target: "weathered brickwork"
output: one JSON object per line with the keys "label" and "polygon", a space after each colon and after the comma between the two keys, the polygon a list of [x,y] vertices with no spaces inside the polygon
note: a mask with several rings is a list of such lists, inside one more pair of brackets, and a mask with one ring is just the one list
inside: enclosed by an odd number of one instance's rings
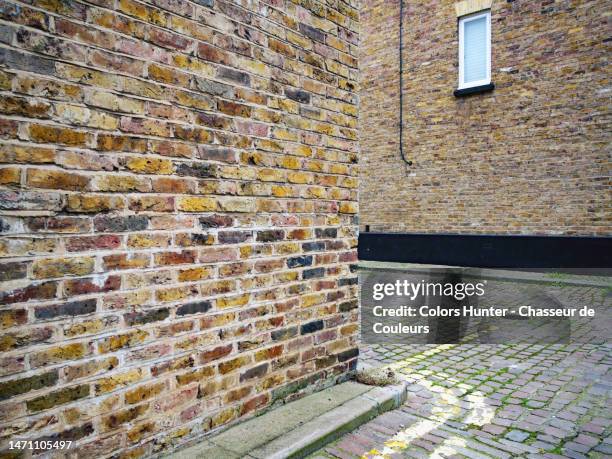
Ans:
{"label": "weathered brickwork", "polygon": [[0,443],[6,453],[9,440],[74,440],[78,457],[136,457],[154,455],[286,400],[345,378],[356,363],[357,278],[355,273],[357,222],[357,62],[358,14],[356,0],[24,0],[20,2],[0,0]]}
{"label": "weathered brickwork", "polygon": [[399,1],[374,0],[363,2],[361,14],[361,88],[360,131],[362,163],[360,225],[374,231],[448,233],[503,233],[609,235],[612,222],[610,181],[609,143],[611,139],[608,59],[610,54],[609,29],[605,15],[612,5],[609,0],[513,1],[493,0],[491,11],[492,49],[492,80],[496,87],[492,92],[455,99],[458,68],[458,30],[455,1],[404,2],[404,125],[406,157],[414,163],[407,168],[399,156],[399,57]]}

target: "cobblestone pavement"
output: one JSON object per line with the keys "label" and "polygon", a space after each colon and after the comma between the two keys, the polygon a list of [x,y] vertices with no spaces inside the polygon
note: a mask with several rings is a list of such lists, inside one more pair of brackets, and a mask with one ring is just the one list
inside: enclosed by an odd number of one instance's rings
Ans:
{"label": "cobblestone pavement", "polygon": [[311,456],[315,458],[468,458],[597,458],[612,457],[611,395],[612,381],[612,346],[587,344],[553,345],[482,345],[463,344],[459,345],[375,345],[362,347],[362,362],[371,365],[387,364],[395,369],[408,384],[408,400],[401,408],[382,415]]}

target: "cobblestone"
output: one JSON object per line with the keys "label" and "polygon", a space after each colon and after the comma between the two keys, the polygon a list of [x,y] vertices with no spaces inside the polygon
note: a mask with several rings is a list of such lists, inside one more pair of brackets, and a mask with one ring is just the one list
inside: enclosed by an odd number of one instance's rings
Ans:
{"label": "cobblestone", "polygon": [[612,445],[608,439],[612,433],[610,389],[612,381],[612,346],[605,344],[536,345],[532,344],[497,345],[361,345],[361,364],[365,366],[390,365],[408,384],[408,399],[401,408],[375,419],[312,456],[322,458],[372,459],[433,457],[458,458],[602,458],[612,454]]}

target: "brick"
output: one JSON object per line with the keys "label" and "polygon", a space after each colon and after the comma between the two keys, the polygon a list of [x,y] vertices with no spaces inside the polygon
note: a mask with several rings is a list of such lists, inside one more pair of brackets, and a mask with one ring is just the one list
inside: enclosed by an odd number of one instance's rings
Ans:
{"label": "brick", "polygon": [[299,267],[308,266],[312,265],[313,260],[313,256],[300,256],[298,257],[294,257],[288,258],[286,262],[288,268],[294,268]]}
{"label": "brick", "polygon": [[120,210],[124,208],[124,202],[121,198],[108,196],[98,195],[73,194],[69,196],[66,208],[67,212],[80,213],[92,213],[105,212],[113,210]]}
{"label": "brick", "polygon": [[15,303],[26,302],[32,300],[42,300],[55,298],[57,290],[57,284],[54,282],[45,282],[41,283],[32,284],[26,287],[0,292],[0,302],[5,305]]}
{"label": "brick", "polygon": [[35,441],[39,442],[73,441],[76,441],[82,438],[86,437],[90,435],[94,432],[94,428],[91,422],[84,423],[85,424],[67,429],[60,432],[37,438]]}
{"label": "brick", "polygon": [[322,242],[308,242],[302,244],[302,249],[304,252],[319,251],[324,251],[326,247],[324,243]]}
{"label": "brick", "polygon": [[39,279],[69,276],[82,276],[92,273],[94,269],[95,259],[91,257],[76,257],[74,258],[43,259],[35,261],[32,266],[32,271],[34,278]]}
{"label": "brick", "polygon": [[150,234],[142,233],[139,234],[132,234],[128,236],[127,243],[127,247],[137,249],[156,248],[160,248],[167,247],[171,244],[171,236],[164,234],[148,233]]}
{"label": "brick", "polygon": [[46,395],[30,400],[26,402],[27,409],[31,412],[37,412],[83,398],[88,396],[90,390],[89,385],[81,385],[78,386],[67,388],[52,392]]}
{"label": "brick", "polygon": [[247,304],[250,298],[250,294],[244,294],[239,296],[231,297],[226,297],[217,299],[216,304],[217,308],[222,309],[235,307],[239,306],[243,306]]}
{"label": "brick", "polygon": [[29,129],[29,133],[31,140],[37,142],[63,144],[63,145],[76,146],[86,146],[86,144],[90,142],[90,135],[86,132],[46,125],[31,125]]}
{"label": "brick", "polygon": [[126,392],[125,395],[125,402],[128,404],[136,404],[155,397],[161,393],[166,389],[166,384],[162,382],[157,382],[159,383],[155,383],[144,385]]}
{"label": "brick", "polygon": [[121,280],[120,276],[112,275],[107,276],[103,276],[91,278],[65,280],[63,286],[64,294],[68,296],[91,293],[107,292],[119,289],[121,285]]}
{"label": "brick", "polygon": [[357,358],[359,354],[359,350],[358,348],[354,348],[342,352],[338,354],[338,360],[339,362],[343,362],[354,358]]}
{"label": "brick", "polygon": [[171,127],[167,124],[161,121],[141,118],[121,117],[120,129],[125,132],[135,134],[150,135],[162,137],[171,137],[172,133]]}
{"label": "brick", "polygon": [[229,391],[224,398],[224,402],[228,404],[242,399],[249,395],[252,391],[252,387],[242,387],[242,388]]}
{"label": "brick", "polygon": [[118,167],[117,162],[113,159],[105,157],[101,155],[86,153],[81,153],[70,151],[59,151],[56,156],[55,161],[56,164],[67,169],[74,169],[100,171],[103,170],[108,171],[112,171]]}
{"label": "brick", "polygon": [[236,121],[236,128],[239,133],[246,135],[261,137],[267,137],[269,134],[269,127],[263,123],[259,123],[247,121]]}
{"label": "brick", "polygon": [[161,302],[173,302],[187,298],[192,296],[196,296],[198,292],[197,286],[193,285],[188,287],[175,287],[167,288],[160,290],[156,291],[156,299]]}
{"label": "brick", "polygon": [[20,262],[8,262],[6,263],[0,263],[0,282],[3,282],[12,280],[25,278],[27,275],[27,264]]}
{"label": "brick", "polygon": [[31,391],[53,386],[58,380],[58,374],[56,369],[48,372],[16,380],[8,380],[0,383],[0,400],[5,400],[17,395],[23,394]]}
{"label": "brick", "polygon": [[38,147],[3,144],[0,150],[0,161],[8,163],[17,163],[46,164],[53,163],[55,158],[55,152],[53,148],[46,148]]}
{"label": "brick", "polygon": [[0,328],[10,328],[19,325],[24,325],[27,321],[27,311],[24,309],[17,310],[8,310],[0,311]]}
{"label": "brick", "polygon": [[213,277],[214,273],[213,269],[209,267],[199,267],[195,268],[182,270],[178,273],[178,281],[181,282],[193,281],[207,279]]}
{"label": "brick", "polygon": [[251,240],[252,236],[252,231],[220,231],[218,234],[218,240],[220,244],[233,244],[245,242]]}
{"label": "brick", "polygon": [[310,103],[310,93],[307,92],[302,90],[299,90],[291,88],[286,88],[285,91],[285,95],[289,98],[297,102],[303,103],[307,104]]}
{"label": "brick", "polygon": [[64,336],[70,337],[95,334],[96,333],[116,327],[119,321],[118,317],[114,316],[108,316],[103,318],[91,318],[91,320],[84,320],[79,322],[75,322],[64,327]]}
{"label": "brick", "polygon": [[339,310],[340,308],[340,312],[347,312],[357,308],[358,304],[356,300],[351,300],[353,301],[346,301],[342,303],[340,303]]}
{"label": "brick", "polygon": [[104,308],[111,309],[124,309],[131,306],[143,306],[150,302],[152,295],[150,290],[141,290],[132,292],[109,295],[105,296],[102,301]]}
{"label": "brick", "polygon": [[234,199],[225,199],[219,202],[219,206],[221,210],[228,212],[244,213],[255,212],[255,201],[248,199],[242,199],[236,198]]}
{"label": "brick", "polygon": [[307,269],[302,272],[302,279],[307,280],[315,278],[321,278],[325,276],[325,268],[315,268],[313,269]]}
{"label": "brick", "polygon": [[121,239],[115,235],[103,235],[99,236],[72,237],[65,241],[66,250],[70,252],[86,251],[100,249],[114,249],[119,247],[121,243]]}
{"label": "brick", "polygon": [[77,360],[88,354],[88,347],[83,343],[73,343],[63,346],[59,346],[40,352],[30,355],[30,365],[33,367],[37,367],[64,361],[69,360]]}
{"label": "brick", "polygon": [[131,254],[123,254],[107,255],[102,258],[103,265],[105,270],[117,270],[141,268],[149,266],[150,262],[150,254],[133,253]]}
{"label": "brick", "polygon": [[146,192],[151,191],[152,186],[150,178],[113,175],[102,175],[95,178],[95,188],[97,191],[112,192],[122,192],[133,191]]}
{"label": "brick", "polygon": [[148,411],[149,405],[147,404],[143,404],[137,406],[125,409],[114,413],[108,416],[103,417],[101,421],[102,428],[105,430],[113,430],[126,423],[131,422],[141,417]]}
{"label": "brick", "polygon": [[160,174],[165,175],[173,173],[173,165],[171,161],[167,160],[152,158],[148,158],[134,157],[127,160],[125,164],[128,169],[136,173],[151,174]]}
{"label": "brick", "polygon": [[233,344],[219,346],[210,350],[203,352],[199,354],[199,360],[200,364],[206,364],[213,361],[220,359],[230,354],[233,349]]}
{"label": "brick", "polygon": [[255,360],[258,362],[264,360],[269,360],[278,357],[282,354],[283,350],[283,345],[278,345],[264,350],[261,350],[255,353]]}
{"label": "brick", "polygon": [[[132,427],[127,433],[127,438],[130,443],[138,443],[145,437],[155,433],[158,429],[155,422],[145,422]],[[124,456],[127,457],[138,457],[146,455],[146,446],[141,446],[131,450]]]}
{"label": "brick", "polygon": [[213,234],[201,233],[180,233],[175,236],[175,244],[180,247],[201,246],[211,245],[215,243]]}
{"label": "brick", "polygon": [[146,211],[155,212],[173,212],[175,209],[175,201],[174,197],[150,196],[141,196],[137,197],[130,197],[128,207],[131,210],[138,212]]}
{"label": "brick", "polygon": [[[100,340],[98,344],[98,352],[103,353],[112,352],[123,348],[142,343],[148,336],[147,332],[141,330],[137,330],[125,334],[112,336],[111,337]],[[96,393],[100,393],[97,389]]]}
{"label": "brick", "polygon": [[147,229],[148,225],[148,217],[142,216],[131,215],[129,216],[121,217],[103,216],[99,216],[94,219],[94,230],[100,232],[116,232],[139,231]]}
{"label": "brick", "polygon": [[144,312],[137,312],[129,313],[124,315],[124,320],[128,326],[142,325],[167,319],[169,316],[169,309],[165,308],[158,309]]}
{"label": "brick", "polygon": [[55,332],[51,327],[41,327],[39,328],[30,328],[26,329],[22,328],[15,332],[11,332],[0,336],[0,351],[8,351],[43,343],[48,342]]}
{"label": "brick", "polygon": [[174,70],[172,68],[160,66],[155,64],[150,64],[148,67],[148,76],[152,79],[163,83],[179,85],[180,86],[184,86],[188,85],[189,81],[189,77],[185,74]]}
{"label": "brick", "polygon": [[212,307],[211,301],[201,301],[197,302],[184,304],[178,307],[176,311],[176,316],[181,316],[202,313],[208,312]]}
{"label": "brick", "polygon": [[227,163],[236,163],[237,161],[236,154],[234,150],[227,148],[215,147],[200,145],[197,153],[199,158],[203,160],[209,160],[222,162]]}
{"label": "brick", "polygon": [[200,325],[201,329],[205,329],[213,327],[221,326],[234,321],[236,314],[231,312],[229,313],[224,313],[211,316],[205,317],[200,320]]}
{"label": "brick", "polygon": [[300,22],[299,27],[300,32],[304,35],[315,41],[321,42],[321,43],[325,42],[325,34],[320,30],[307,24],[301,23]]}
{"label": "brick", "polygon": [[0,52],[0,63],[13,69],[20,70],[29,71],[46,75],[55,75],[55,64],[52,60],[29,54],[25,54],[11,49],[3,48]]}
{"label": "brick", "polygon": [[268,363],[264,363],[251,368],[240,375],[240,380],[241,382],[249,380],[255,378],[259,378],[263,376],[267,373],[268,367]]}
{"label": "brick", "polygon": [[289,327],[291,328],[281,329],[275,330],[271,332],[271,337],[273,341],[279,341],[286,340],[295,336],[297,336],[298,332],[298,328],[296,327]]}
{"label": "brick", "polygon": [[268,230],[264,231],[258,231],[257,233],[256,240],[259,242],[271,242],[278,241],[284,239],[285,234],[283,230]]}
{"label": "brick", "polygon": [[18,191],[0,190],[0,210],[33,210],[60,211],[64,205],[62,195],[58,193],[29,191]]}
{"label": "brick", "polygon": [[250,85],[250,77],[247,73],[223,67],[220,67],[217,72],[217,78],[224,79],[236,83],[248,86]]}
{"label": "brick", "polygon": [[66,316],[74,316],[90,314],[90,313],[95,312],[97,300],[95,299],[90,299],[86,300],[83,300],[54,305],[37,307],[35,310],[35,318],[43,320]]}
{"label": "brick", "polygon": [[18,185],[22,182],[20,180],[21,178],[21,169],[17,168],[11,168],[0,168],[0,185]]}
{"label": "brick", "polygon": [[147,149],[147,140],[142,138],[121,135],[105,134],[99,134],[97,138],[97,149],[103,151],[124,151],[138,153],[144,153]]}
{"label": "brick", "polygon": [[252,114],[252,110],[249,106],[237,103],[226,101],[220,100],[217,105],[219,110],[227,115],[233,116],[237,116],[249,118]]}
{"label": "brick", "polygon": [[193,251],[184,251],[180,252],[172,252],[156,253],[154,256],[154,261],[156,265],[174,265],[190,263],[194,263],[196,258],[196,253]]}
{"label": "brick", "polygon": [[318,321],[313,321],[303,325],[300,328],[300,333],[303,335],[313,333],[315,332],[323,329],[324,325],[322,320],[316,320]]}
{"label": "brick", "polygon": [[216,173],[216,168],[214,165],[205,163],[182,163],[177,166],[177,174],[183,176],[189,176],[193,177],[202,178],[214,177]]}
{"label": "brick", "polygon": [[202,381],[207,379],[214,375],[215,371],[214,367],[210,366],[192,371],[188,373],[181,374],[176,376],[176,380],[178,385],[185,385],[195,381]]}
{"label": "brick", "polygon": [[217,208],[217,202],[215,199],[203,197],[185,197],[183,198],[179,198],[177,205],[178,209],[189,212],[206,212],[215,211]]}
{"label": "brick", "polygon": [[189,179],[163,178],[155,178],[152,183],[152,190],[156,192],[165,193],[172,193],[187,194],[195,192],[195,187],[194,183]]}
{"label": "brick", "polygon": [[245,356],[240,356],[228,361],[220,363],[218,365],[219,372],[222,374],[226,374],[235,370],[250,363],[251,359]]}
{"label": "brick", "polygon": [[[184,143],[175,142],[171,141],[155,141],[151,141],[150,150],[160,155],[173,157],[188,158],[192,158],[196,149],[192,146]],[[168,116],[172,116],[169,113]]]}

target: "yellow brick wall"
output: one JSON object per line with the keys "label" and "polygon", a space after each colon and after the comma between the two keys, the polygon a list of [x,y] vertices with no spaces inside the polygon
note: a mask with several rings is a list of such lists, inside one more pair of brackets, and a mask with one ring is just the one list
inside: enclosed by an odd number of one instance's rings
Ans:
{"label": "yellow brick wall", "polygon": [[357,278],[355,273],[357,222],[357,75],[358,13],[356,1],[280,0],[52,0],[19,2],[2,0],[0,4],[0,421],[0,457],[13,457],[9,440],[74,440],[72,453],[79,457],[140,457],[158,454],[259,412],[274,404],[346,379],[357,363]]}
{"label": "yellow brick wall", "polygon": [[360,79],[361,83],[360,138],[362,151],[360,197],[360,226],[376,231],[444,233],[500,233],[609,235],[612,221],[610,202],[610,120],[609,75],[606,69],[610,49],[605,14],[610,8],[609,1],[492,1],[492,80],[497,88],[492,92],[459,98],[452,95],[457,86],[457,1],[405,2],[404,105],[405,151],[414,166],[406,168],[399,155],[398,38],[399,1],[374,0],[363,3],[361,19]]}

